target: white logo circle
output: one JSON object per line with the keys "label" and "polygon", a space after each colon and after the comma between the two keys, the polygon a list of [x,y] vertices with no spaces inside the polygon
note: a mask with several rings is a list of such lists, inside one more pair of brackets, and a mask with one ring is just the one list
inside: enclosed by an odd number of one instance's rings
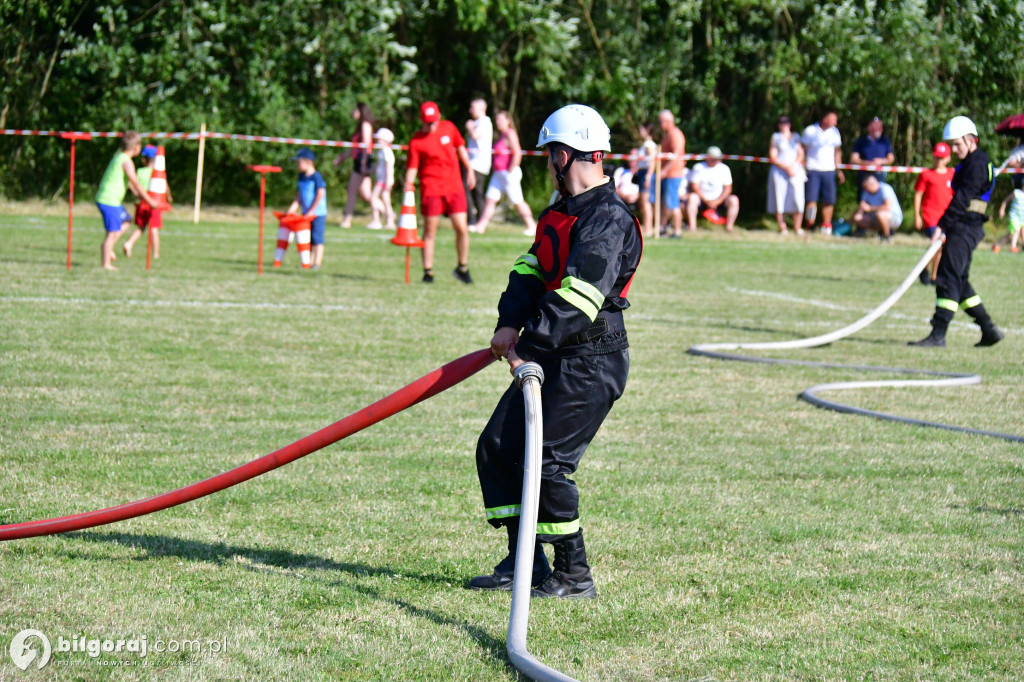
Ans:
{"label": "white logo circle", "polygon": [[18,633],[13,639],[10,646],[10,654],[14,664],[23,670],[27,669],[39,654],[34,647],[25,642],[34,637],[38,638],[42,644],[42,653],[37,664],[38,669],[45,667],[50,660],[52,651],[50,641],[44,633],[34,629],[25,629]]}

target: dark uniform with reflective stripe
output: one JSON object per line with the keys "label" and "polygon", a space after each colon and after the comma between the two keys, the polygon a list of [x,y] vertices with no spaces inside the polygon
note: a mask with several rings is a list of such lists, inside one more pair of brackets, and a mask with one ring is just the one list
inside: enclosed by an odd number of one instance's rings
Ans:
{"label": "dark uniform with reflective stripe", "polygon": [[[539,363],[545,372],[542,394],[544,437],[537,537],[548,543],[579,531],[578,494],[574,481],[568,479],[614,403],[624,391],[629,367],[628,342],[621,312],[629,306],[625,297],[641,256],[642,240],[639,225],[618,196],[612,183],[608,182],[557,203],[540,215],[534,246],[516,261],[499,303],[497,328],[510,327],[522,331],[514,352],[522,358]],[[477,465],[488,521],[496,527],[519,521],[525,434],[523,394],[514,384],[503,395],[477,443]]]}
{"label": "dark uniform with reflective stripe", "polygon": [[937,273],[937,299],[932,325],[936,332],[944,333],[957,310],[961,308],[977,322],[984,332],[994,326],[969,280],[972,253],[984,237],[985,214],[994,183],[993,166],[987,154],[982,149],[976,149],[965,157],[956,170],[952,182],[954,196],[938,225],[946,236]]}

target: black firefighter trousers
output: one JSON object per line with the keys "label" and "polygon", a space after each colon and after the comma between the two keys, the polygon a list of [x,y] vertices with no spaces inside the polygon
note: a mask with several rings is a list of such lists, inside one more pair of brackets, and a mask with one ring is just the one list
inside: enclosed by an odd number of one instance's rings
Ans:
{"label": "black firefighter trousers", "polygon": [[956,228],[947,233],[937,273],[936,291],[937,295],[935,314],[932,319],[932,326],[945,331],[958,308],[963,310],[974,319],[983,329],[992,324],[979,297],[970,282],[969,278],[973,252],[984,237],[984,231],[981,224]]}
{"label": "black firefighter trousers", "polygon": [[[542,389],[543,445],[537,536],[539,541],[552,542],[579,531],[578,494],[575,482],[566,477],[575,472],[587,447],[596,434],[613,404],[623,394],[629,369],[628,348],[609,353],[566,358],[546,357],[536,359],[546,374]],[[497,528],[519,518],[520,513],[525,441],[524,396],[513,382],[500,399],[477,444],[477,466],[488,522]]]}

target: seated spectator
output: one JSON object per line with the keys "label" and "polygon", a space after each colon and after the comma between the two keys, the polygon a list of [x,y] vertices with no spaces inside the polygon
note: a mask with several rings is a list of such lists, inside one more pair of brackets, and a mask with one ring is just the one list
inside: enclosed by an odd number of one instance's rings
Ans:
{"label": "seated spectator", "polygon": [[[876,116],[867,124],[867,133],[855,141],[850,160],[852,164],[877,165],[890,165],[894,163],[894,152],[890,139],[883,134],[885,124]],[[862,186],[865,178],[869,175],[874,175],[878,180],[883,182],[886,178],[886,173],[882,171],[870,171],[860,170],[858,174],[858,184]]]}
{"label": "seated spectator", "polygon": [[888,184],[880,181],[873,175],[869,174],[862,183],[862,197],[858,209],[851,218],[851,223],[863,229],[877,231],[883,240],[888,240],[892,232],[898,230],[903,220],[903,214],[897,197],[892,187]]}
{"label": "seated spectator", "polygon": [[638,203],[640,196],[640,187],[634,181],[635,174],[629,169],[625,167],[620,167],[615,170],[612,178],[618,195],[627,205],[632,205]]}
{"label": "seated spectator", "polygon": [[716,224],[725,224],[727,232],[732,232],[739,209],[739,199],[732,192],[733,179],[729,167],[722,162],[723,154],[719,147],[713,146],[707,150],[706,160],[695,165],[689,176],[690,193],[686,201],[688,229],[695,232],[698,211],[704,211],[704,217]]}

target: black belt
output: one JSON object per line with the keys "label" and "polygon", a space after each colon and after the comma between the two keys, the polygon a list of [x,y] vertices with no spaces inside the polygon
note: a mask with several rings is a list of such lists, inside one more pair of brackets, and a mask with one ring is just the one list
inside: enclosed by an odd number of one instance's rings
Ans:
{"label": "black belt", "polygon": [[583,331],[569,336],[565,341],[563,345],[579,345],[591,342],[600,338],[609,332],[610,327],[607,319],[599,317],[590,327]]}

